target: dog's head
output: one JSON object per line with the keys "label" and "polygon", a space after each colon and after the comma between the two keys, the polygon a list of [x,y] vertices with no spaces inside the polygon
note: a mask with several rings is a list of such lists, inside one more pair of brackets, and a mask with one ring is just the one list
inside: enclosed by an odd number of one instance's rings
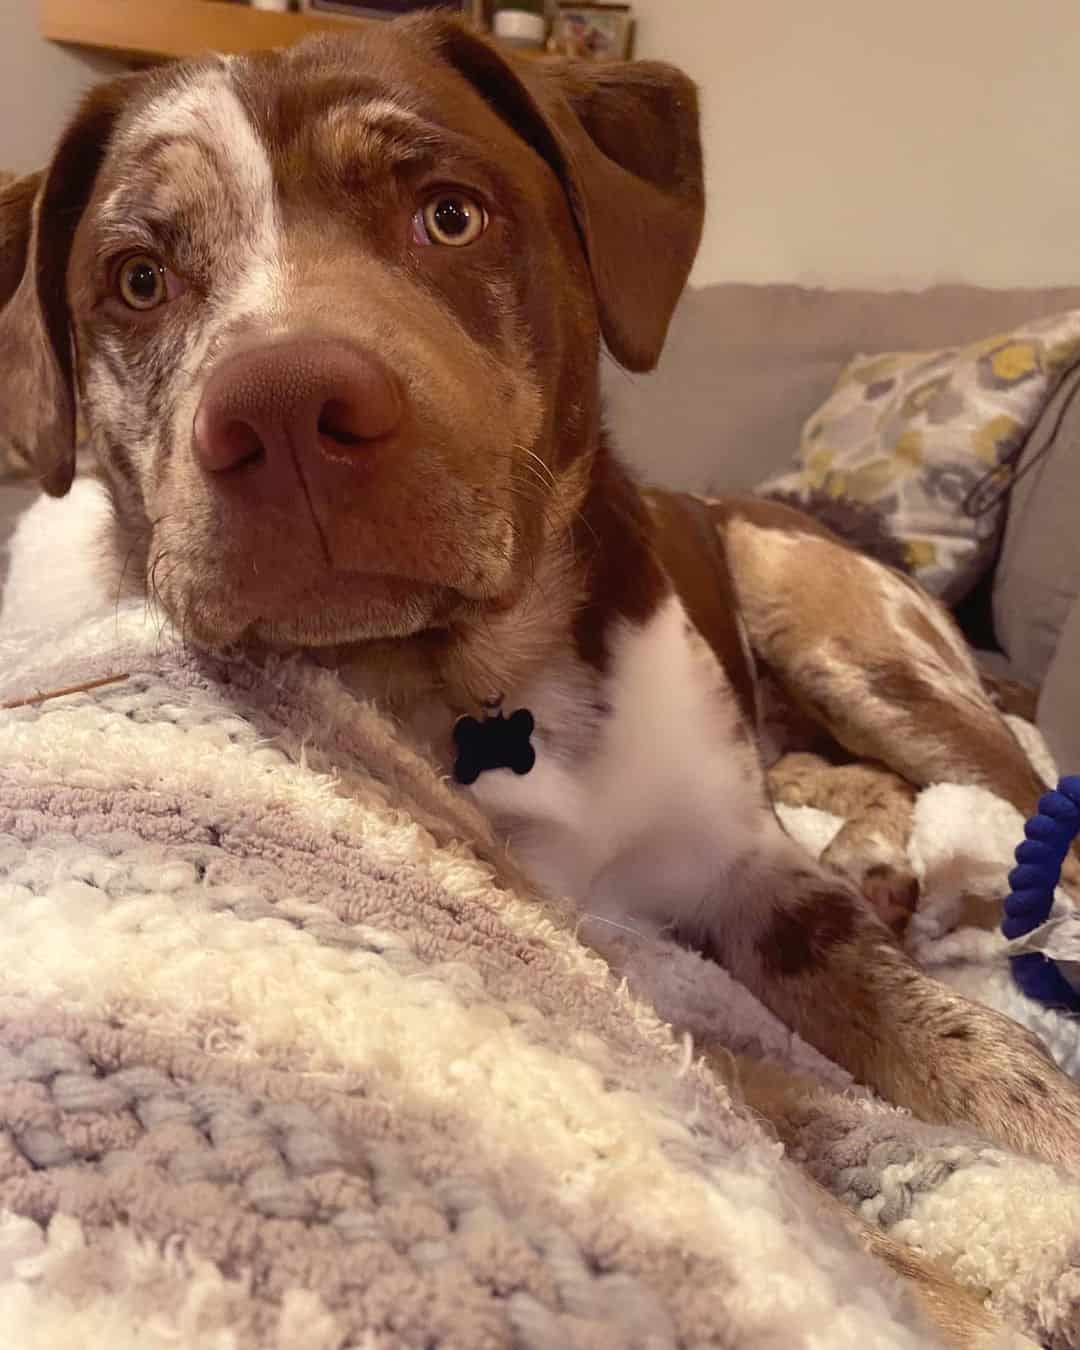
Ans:
{"label": "dog's head", "polygon": [[35,458],[47,491],[62,495],[73,478],[76,421],[84,426],[110,483],[118,518],[161,601],[190,634],[211,642],[250,636],[274,643],[316,645],[405,636],[514,603],[541,537],[572,494],[598,437],[597,361],[601,336],[616,359],[635,371],[653,366],[697,247],[703,211],[695,90],[676,70],[653,64],[574,68],[513,60],[453,21],[425,18],[309,41],[285,52],[193,62],[107,84],[87,98],[45,172],[0,194],[0,429]]}

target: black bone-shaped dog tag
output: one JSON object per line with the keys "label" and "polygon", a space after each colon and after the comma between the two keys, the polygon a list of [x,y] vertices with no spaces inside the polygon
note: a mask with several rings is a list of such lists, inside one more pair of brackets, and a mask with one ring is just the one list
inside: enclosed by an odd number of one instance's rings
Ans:
{"label": "black bone-shaped dog tag", "polygon": [[499,768],[509,768],[518,776],[528,774],[535,765],[536,754],[530,740],[535,728],[534,716],[526,709],[519,709],[508,717],[500,713],[480,720],[467,716],[460,718],[454,727],[453,737],[458,753],[454,768],[455,781],[464,786],[473,785],[482,773]]}

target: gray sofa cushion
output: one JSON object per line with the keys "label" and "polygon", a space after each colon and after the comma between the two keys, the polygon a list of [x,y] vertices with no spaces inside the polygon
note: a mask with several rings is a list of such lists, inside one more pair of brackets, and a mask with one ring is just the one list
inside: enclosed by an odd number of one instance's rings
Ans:
{"label": "gray sofa cushion", "polygon": [[1019,677],[1037,686],[1046,677],[1060,637],[1080,591],[1080,370],[1073,370],[1047,406],[1019,461],[1019,477],[1012,490],[1002,551],[995,573],[993,598],[995,632]]}
{"label": "gray sofa cushion", "polygon": [[1080,306],[1080,288],[994,290],[956,285],[934,287],[920,292],[834,291],[786,285],[723,284],[687,292],[676,315],[659,369],[650,376],[632,376],[607,363],[604,374],[609,424],[625,461],[646,480],[665,486],[703,491],[747,490],[788,465],[795,455],[803,422],[828,397],[842,369],[855,353],[930,349],[992,335],[1034,317]]}
{"label": "gray sofa cushion", "polygon": [[1080,600],[1073,604],[1066,620],[1040,696],[1037,721],[1062,774],[1080,773]]}

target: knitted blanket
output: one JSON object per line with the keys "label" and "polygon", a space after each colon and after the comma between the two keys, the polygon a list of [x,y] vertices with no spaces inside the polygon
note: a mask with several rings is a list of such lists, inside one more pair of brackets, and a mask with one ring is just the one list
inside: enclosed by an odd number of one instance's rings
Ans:
{"label": "knitted blanket", "polygon": [[[1016,1326],[1053,1346],[1080,1346],[1080,1184],[959,1132],[928,1128],[859,1094],[718,969],[672,948],[596,933],[567,907],[532,894],[479,819],[372,707],[356,702],[331,673],[294,661],[257,669],[239,657],[210,658],[185,649],[137,608],[87,618],[68,630],[0,641],[0,700],[22,704],[0,712],[0,1323],[5,1343],[26,1350],[78,1345],[84,1350],[363,1348],[662,1350],[667,1347],[901,1347],[937,1344],[905,1290],[824,1214],[777,1141],[737,1107],[694,1048],[695,1035],[815,1068],[828,1086],[810,1096],[790,1135],[792,1149],[818,1179],[888,1231],[932,1252]],[[46,702],[24,702],[39,692],[110,680]],[[625,978],[617,980],[577,931],[604,947]]]}

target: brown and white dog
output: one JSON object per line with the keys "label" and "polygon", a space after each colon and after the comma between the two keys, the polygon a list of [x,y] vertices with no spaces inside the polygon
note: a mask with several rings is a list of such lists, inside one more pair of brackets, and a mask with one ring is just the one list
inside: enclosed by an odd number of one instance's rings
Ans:
{"label": "brown and white dog", "polygon": [[968,1124],[1015,1148],[1064,1165],[1080,1165],[1080,1091],[1054,1068],[1033,1036],[927,979],[907,961],[862,895],[898,864],[898,852],[851,849],[827,868],[806,855],[779,828],[766,787],[765,687],[850,755],[881,761],[914,786],[942,780],[983,784],[1028,813],[1041,785],[989,699],[951,619],[908,580],[848,550],[811,521],[777,506],[641,493],[605,442],[597,387],[601,342],[631,371],[654,366],[699,240],[704,200],[695,90],[677,70],[650,63],[582,68],[517,62],[450,20],[423,18],[310,41],[286,52],[196,61],[115,81],[88,96],[47,167],[0,198],[0,428],[36,460],[47,492],[62,496],[73,480],[77,420],[84,427],[111,495],[109,584],[150,591],[192,641],[310,650],[392,711],[451,769],[455,722],[492,704],[533,713],[535,764],[526,774],[495,767],[468,787],[536,880],[597,912],[674,930],[724,963],[790,1025],[865,1083],[928,1120]]}

